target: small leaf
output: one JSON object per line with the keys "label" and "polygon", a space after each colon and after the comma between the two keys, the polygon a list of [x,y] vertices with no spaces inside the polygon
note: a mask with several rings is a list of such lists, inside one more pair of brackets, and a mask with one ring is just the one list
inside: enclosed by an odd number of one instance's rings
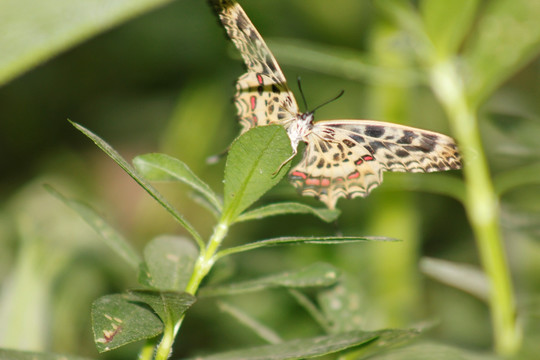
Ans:
{"label": "small leaf", "polygon": [[137,305],[130,301],[127,295],[114,294],[101,297],[92,304],[92,323],[95,343],[97,348],[100,353],[114,349],[133,342],[154,337],[163,332],[163,323],[151,310],[145,307]]}
{"label": "small leaf", "polygon": [[236,222],[259,219],[270,216],[289,214],[312,214],[327,222],[331,222],[337,219],[340,213],[340,210],[333,210],[325,208],[315,208],[301,203],[291,202],[286,202],[282,203],[278,203],[265,206],[243,213],[237,218]]}
{"label": "small leaf", "polygon": [[162,292],[143,290],[131,290],[129,293],[129,299],[133,301],[143,302],[151,307],[165,324],[176,324],[184,314],[193,304],[197,300],[194,296],[185,292]]}
{"label": "small leaf", "polygon": [[0,359],[11,360],[93,360],[91,359],[72,355],[58,354],[38,352],[23,351],[17,350],[0,349]]}
{"label": "small leaf", "polygon": [[79,216],[97,232],[105,241],[107,245],[135,269],[138,267],[142,260],[138,253],[135,250],[115,229],[104,221],[93,209],[83,202],[67,198],[48,185],[44,187],[53,195],[62,201],[68,206],[79,214]]}
{"label": "small leaf", "polygon": [[192,225],[188,222],[184,218],[158,191],[141,176],[138,174],[132,166],[128,164],[126,160],[122,158],[120,154],[107,143],[96,135],[87,129],[77,123],[71,122],[73,126],[89,138],[102,150],[110,157],[150,195],[172,215],[194,238],[201,248],[204,247],[204,243],[201,237]]}
{"label": "small leaf", "polygon": [[471,294],[484,301],[489,302],[489,281],[486,275],[479,269],[471,265],[455,263],[448,261],[426,257],[421,259],[420,266],[422,272],[427,275],[441,282]]}
{"label": "small leaf", "polygon": [[241,350],[231,351],[213,355],[197,357],[200,360],[235,360],[239,359],[246,360],[279,360],[317,357],[348,349],[349,348],[366,344],[378,338],[382,332],[370,332],[356,331],[347,333],[315,337],[314,338],[298,339],[277,344],[255,347]]}
{"label": "small leaf", "polygon": [[302,269],[294,271],[290,271],[264,277],[257,279],[216,287],[211,287],[200,289],[199,296],[216,296],[229,295],[257,291],[268,288],[277,287],[290,287],[294,288],[305,287],[316,287],[333,285],[336,282],[339,275],[339,271],[331,265],[326,263],[316,263]]}
{"label": "small leaf", "polygon": [[[196,259],[198,255],[198,251],[191,241],[182,237],[164,236],[160,236],[148,243],[144,250],[145,266],[140,269],[148,272],[147,281],[156,289],[165,290],[184,291],[191,276]],[[144,279],[141,275],[139,278]]]}
{"label": "small leaf", "polygon": [[133,161],[135,168],[147,179],[151,181],[180,181],[190,186],[201,195],[213,206],[216,211],[221,212],[222,205],[219,199],[209,186],[196,176],[186,164],[179,160],[164,154],[153,153],[137,156]]}
{"label": "small leaf", "polygon": [[284,237],[268,239],[222,250],[217,253],[217,258],[233,254],[247,251],[263,247],[280,245],[297,244],[318,244],[322,245],[333,244],[342,244],[359,242],[378,241],[400,241],[396,239],[385,237],[367,236],[363,237],[345,236],[335,236],[333,237]]}
{"label": "small leaf", "polygon": [[468,93],[469,98],[473,104],[478,104],[487,97],[504,81],[540,52],[540,28],[537,23],[540,16],[540,2],[536,0],[517,0],[511,1],[497,0],[486,2],[485,8],[471,39],[465,48],[463,56],[469,66],[467,74],[469,76]]}
{"label": "small leaf", "polygon": [[225,222],[230,223],[234,222],[237,216],[281,180],[290,166],[290,162],[281,167],[278,173],[274,174],[291,154],[290,140],[282,126],[272,125],[255,127],[239,137],[232,145],[228,155],[225,170],[224,205],[223,218]]}

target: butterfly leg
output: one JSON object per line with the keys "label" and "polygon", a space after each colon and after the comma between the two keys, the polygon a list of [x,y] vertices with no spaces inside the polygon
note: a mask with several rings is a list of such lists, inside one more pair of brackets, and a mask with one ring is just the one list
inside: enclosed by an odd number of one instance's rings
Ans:
{"label": "butterfly leg", "polygon": [[297,153],[297,149],[295,148],[294,147],[292,155],[283,162],[282,163],[272,175],[274,176],[281,170],[283,166],[290,162],[296,155]]}

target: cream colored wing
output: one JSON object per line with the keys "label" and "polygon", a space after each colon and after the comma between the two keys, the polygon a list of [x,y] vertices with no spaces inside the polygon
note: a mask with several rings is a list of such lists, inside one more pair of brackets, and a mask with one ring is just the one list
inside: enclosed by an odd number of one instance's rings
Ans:
{"label": "cream colored wing", "polygon": [[287,85],[286,80],[277,62],[264,41],[241,7],[236,1],[228,0],[210,0],[229,36],[240,52],[248,71],[238,79],[236,86],[235,103],[243,132],[255,126],[267,125],[273,123],[281,124],[287,127],[299,111],[294,97]]}
{"label": "cream colored wing", "polygon": [[311,133],[308,137],[304,158],[289,172],[289,178],[293,185],[304,195],[317,197],[330,208],[334,208],[339,197],[353,198],[359,196],[365,197],[382,182],[382,171],[431,172],[458,169],[462,166],[457,147],[453,139],[445,135],[429,131],[390,123],[362,120],[334,120],[315,123]]}

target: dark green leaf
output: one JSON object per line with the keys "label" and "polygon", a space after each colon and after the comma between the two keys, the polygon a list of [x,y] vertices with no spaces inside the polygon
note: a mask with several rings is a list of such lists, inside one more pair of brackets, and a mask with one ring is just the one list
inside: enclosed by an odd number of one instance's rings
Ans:
{"label": "dark green leaf", "polygon": [[202,247],[204,246],[203,240],[193,226],[188,222],[184,218],[158,191],[141,176],[136,172],[134,168],[130,165],[121,157],[119,153],[103,140],[93,133],[79,124],[72,122],[72,125],[88,137],[101,149],[119,165],[130,176],[161,205],[194,237],[198,244]]}
{"label": "dark green leaf", "polygon": [[329,222],[336,220],[340,213],[340,210],[333,210],[325,208],[315,208],[301,203],[289,202],[278,203],[265,206],[243,213],[238,217],[237,222],[264,218],[264,217],[287,214],[312,214],[318,217],[324,221]]}
{"label": "dark green leaf", "polygon": [[221,212],[222,205],[219,199],[209,186],[196,176],[186,164],[179,160],[167,155],[154,153],[137,156],[133,161],[135,168],[147,179],[151,181],[180,181],[190,186],[201,195],[213,206],[216,211]]}
{"label": "dark green leaf", "polygon": [[486,3],[484,12],[473,34],[473,38],[462,54],[469,66],[467,74],[469,80],[468,89],[469,98],[473,104],[478,104],[487,97],[504,81],[540,52],[540,27],[537,22],[540,17],[540,2],[536,0],[494,0]]}
{"label": "dark green leaf", "polygon": [[239,359],[246,360],[276,360],[289,359],[310,358],[338,352],[349,348],[366,344],[378,338],[382,334],[379,332],[369,332],[355,331],[341,334],[322,336],[313,338],[293,340],[277,344],[255,347],[247,349],[227,352],[208,356],[196,357],[200,360],[235,360]]}
{"label": "dark green leaf", "polygon": [[226,223],[231,223],[235,221],[236,217],[271,188],[278,183],[285,174],[290,166],[290,162],[281,167],[279,172],[274,174],[291,154],[290,140],[283,127],[275,125],[253,128],[238,138],[232,145],[228,155],[225,170],[224,205],[223,218]]}
{"label": "dark green leaf", "polygon": [[248,292],[258,291],[266,288],[277,287],[291,287],[295,288],[304,287],[315,287],[332,285],[336,282],[339,275],[339,271],[331,265],[326,263],[316,263],[299,270],[285,272],[247,281],[216,287],[203,288],[199,293],[200,296],[216,296],[229,295]]}
{"label": "dark green leaf", "polygon": [[364,237],[344,236],[334,236],[332,237],[285,237],[263,240],[243,245],[222,250],[218,252],[217,257],[221,257],[236,253],[247,251],[263,247],[280,245],[297,244],[319,244],[323,245],[332,244],[342,244],[358,242],[381,241],[400,241],[396,239],[385,237],[368,236]]}
{"label": "dark green leaf", "polygon": [[155,337],[163,331],[163,323],[153,311],[130,301],[127,295],[114,294],[101,297],[92,304],[92,323],[95,343],[99,352],[103,352],[111,350],[135,341]]}
{"label": "dark green leaf", "polygon": [[142,260],[138,253],[134,249],[114,228],[107,223],[90,207],[85,203],[75,200],[69,199],[65,197],[50,186],[45,186],[48,191],[78,213],[84,221],[88,224],[105,240],[106,244],[129,264],[134,268],[138,267]]}
{"label": "dark green leaf", "polygon": [[59,53],[93,36],[146,11],[172,1],[170,0],[118,0],[114,1],[104,0],[83,1],[57,0],[38,1],[30,0],[2,1],[0,16],[0,71],[0,85],[1,85]]}
{"label": "dark green leaf", "polygon": [[131,290],[129,293],[129,299],[133,301],[143,302],[151,307],[165,324],[176,324],[178,321],[197,299],[193,295],[183,292],[163,292],[143,290]]}
{"label": "dark green leaf", "polygon": [[182,237],[164,236],[160,236],[148,243],[144,250],[144,256],[146,267],[140,269],[148,272],[147,280],[155,289],[165,290],[184,291],[192,275],[194,264],[198,255],[198,251],[191,241]]}
{"label": "dark green leaf", "polygon": [[364,329],[368,325],[370,308],[369,304],[369,300],[365,293],[364,285],[356,278],[344,273],[339,279],[339,283],[318,293],[317,300],[325,319],[331,325],[327,330],[331,333],[339,333],[356,330]]}

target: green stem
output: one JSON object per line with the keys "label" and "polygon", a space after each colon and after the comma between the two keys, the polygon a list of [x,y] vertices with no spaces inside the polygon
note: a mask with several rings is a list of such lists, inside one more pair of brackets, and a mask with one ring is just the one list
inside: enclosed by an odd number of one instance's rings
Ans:
{"label": "green stem", "polygon": [[[216,254],[229,229],[229,223],[222,219],[216,226],[212,235],[208,243],[199,256],[195,264],[193,273],[186,287],[185,291],[193,295],[195,295],[204,277],[208,274],[216,260]],[[180,328],[184,318],[183,315],[176,324],[165,324],[165,329],[161,341],[156,350],[155,360],[167,360],[171,351],[175,338]]]}
{"label": "green stem", "polygon": [[451,122],[452,127],[464,158],[464,166],[463,170],[466,187],[466,200],[464,205],[476,239],[482,265],[490,281],[490,292],[489,303],[494,331],[494,339],[496,351],[500,354],[508,355],[513,354],[519,349],[521,341],[520,331],[516,324],[513,290],[499,226],[499,203],[492,184],[486,159],[482,147],[475,107],[470,105],[467,101],[460,75],[455,66],[452,62],[447,61],[436,64],[432,69],[431,76],[432,87],[443,106]]}

